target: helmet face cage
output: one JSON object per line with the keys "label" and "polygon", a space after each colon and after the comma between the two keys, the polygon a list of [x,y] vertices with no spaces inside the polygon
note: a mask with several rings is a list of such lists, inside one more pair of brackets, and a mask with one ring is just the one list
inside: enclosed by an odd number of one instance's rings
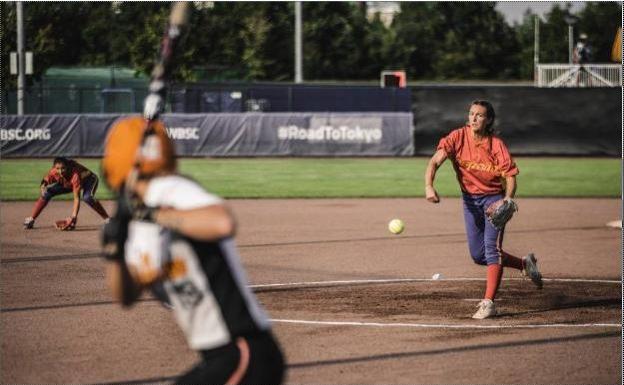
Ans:
{"label": "helmet face cage", "polygon": [[173,144],[167,135],[163,122],[146,120],[137,116],[119,120],[113,126],[107,138],[104,154],[101,165],[102,174],[108,187],[115,192],[120,192],[129,175],[134,172],[138,177],[146,178],[162,172],[174,171],[176,167],[175,153]]}

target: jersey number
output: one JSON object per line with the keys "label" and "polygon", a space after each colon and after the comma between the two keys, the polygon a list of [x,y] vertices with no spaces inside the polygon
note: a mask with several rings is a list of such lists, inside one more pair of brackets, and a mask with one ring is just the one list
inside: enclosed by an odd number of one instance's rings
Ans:
{"label": "jersey number", "polygon": [[174,292],[179,296],[181,304],[185,308],[190,308],[194,307],[202,300],[203,296],[196,286],[190,281],[183,281],[173,285]]}

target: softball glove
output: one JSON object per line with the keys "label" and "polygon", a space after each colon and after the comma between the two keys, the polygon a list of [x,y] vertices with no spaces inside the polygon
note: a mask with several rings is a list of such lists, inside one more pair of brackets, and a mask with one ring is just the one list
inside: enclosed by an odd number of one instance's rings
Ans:
{"label": "softball glove", "polygon": [[486,215],[490,223],[499,231],[503,229],[508,221],[512,218],[513,214],[518,210],[517,204],[513,200],[509,199],[501,199],[491,204],[486,210]]}
{"label": "softball glove", "polygon": [[77,220],[78,219],[74,217],[70,217],[68,218],[63,220],[59,220],[55,221],[55,226],[58,230],[65,231],[74,230],[76,225]]}

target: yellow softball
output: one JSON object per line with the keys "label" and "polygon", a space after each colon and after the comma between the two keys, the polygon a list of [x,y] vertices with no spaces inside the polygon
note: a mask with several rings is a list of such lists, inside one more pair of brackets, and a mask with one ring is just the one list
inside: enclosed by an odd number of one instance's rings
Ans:
{"label": "yellow softball", "polygon": [[388,227],[389,231],[394,234],[398,235],[404,231],[405,226],[403,221],[399,219],[394,219],[389,222]]}

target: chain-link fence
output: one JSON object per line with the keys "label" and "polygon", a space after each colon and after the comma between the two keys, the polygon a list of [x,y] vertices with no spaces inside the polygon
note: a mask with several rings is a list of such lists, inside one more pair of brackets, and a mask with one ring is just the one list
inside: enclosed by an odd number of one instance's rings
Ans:
{"label": "chain-link fence", "polygon": [[[146,97],[147,89],[142,89],[120,88],[121,89],[99,88],[65,87],[32,87],[24,90],[24,114],[52,114],[75,113],[106,113],[119,112],[123,113],[140,112],[142,101]],[[9,114],[17,114],[17,90],[3,90],[2,105],[2,113]]]}
{"label": "chain-link fence", "polygon": [[[167,112],[188,113],[246,112],[295,112],[299,111],[312,112],[324,111],[343,112],[359,111],[366,112],[409,112],[411,108],[411,94],[408,88],[382,88],[374,86],[292,85],[228,85],[174,85],[168,94],[166,108]],[[25,90],[24,110],[26,114],[99,113],[141,113],[143,101],[147,93],[147,88],[116,87],[50,87],[36,86]],[[4,90],[2,101],[2,114],[15,114],[17,110],[16,90]]]}

